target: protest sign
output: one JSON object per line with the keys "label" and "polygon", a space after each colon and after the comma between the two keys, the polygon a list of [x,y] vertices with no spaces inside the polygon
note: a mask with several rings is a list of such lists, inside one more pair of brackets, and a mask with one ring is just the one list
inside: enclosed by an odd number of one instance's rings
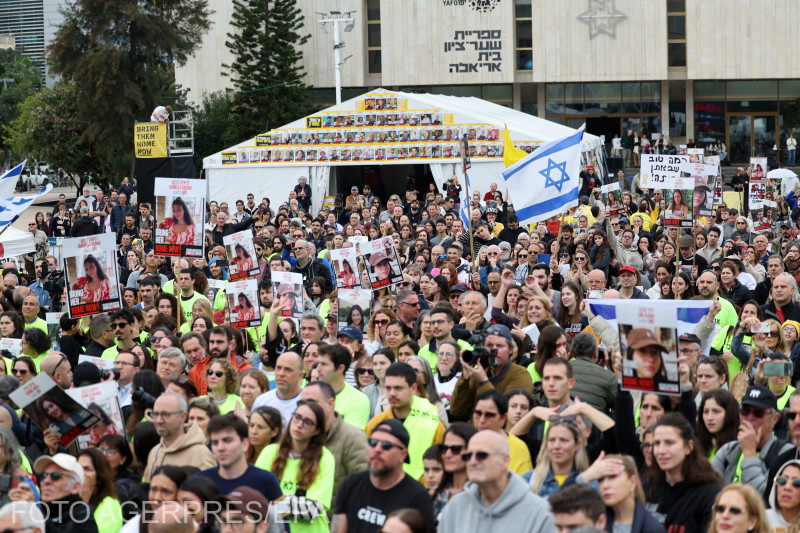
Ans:
{"label": "protest sign", "polygon": [[257,276],[259,272],[259,267],[254,245],[252,232],[250,230],[240,231],[223,237],[223,242],[227,255],[230,259],[229,264],[229,274],[230,282]]}
{"label": "protest sign", "polygon": [[689,158],[689,163],[704,163],[704,148],[687,148],[686,153]]}
{"label": "protest sign", "polygon": [[338,323],[339,329],[349,325],[354,326],[365,333],[370,319],[371,301],[372,291],[363,289],[338,290],[339,301],[338,304]]}
{"label": "protest sign", "polygon": [[21,343],[21,339],[14,338],[8,337],[0,338],[0,352],[4,358],[8,359],[12,359],[17,357],[21,354],[22,348]]}
{"label": "protest sign", "polygon": [[360,250],[363,255],[369,278],[372,290],[391,286],[403,282],[403,276],[397,252],[392,237],[384,237],[369,242],[360,244]]}
{"label": "protest sign", "polygon": [[238,328],[256,327],[261,325],[261,311],[258,296],[258,285],[255,279],[248,279],[228,283],[226,290],[226,295],[230,316],[231,326]]}
{"label": "protest sign", "polygon": [[100,421],[99,417],[83,407],[58,386],[48,374],[41,373],[8,395],[35,423],[45,430],[60,434],[59,444],[66,447],[80,435]]}
{"label": "protest sign", "polygon": [[71,318],[93,315],[117,310],[122,308],[117,269],[115,235],[107,233],[84,237],[66,239],[63,245],[64,269],[66,282],[68,289],[68,311]]}
{"label": "protest sign", "polygon": [[361,282],[358,265],[358,252],[355,246],[350,248],[343,248],[331,250],[331,261],[336,278],[336,286],[342,288],[346,288],[361,287]]}
{"label": "protest sign", "polygon": [[767,158],[765,157],[751,157],[749,166],[750,176],[751,180],[758,179],[765,179],[768,167]]}
{"label": "protest sign", "polygon": [[713,204],[714,196],[711,188],[718,173],[718,167],[711,165],[700,163],[685,163],[681,165],[681,178],[689,178],[689,183],[693,183],[693,214],[694,218],[710,216],[713,214]]}
{"label": "protest sign", "polygon": [[622,197],[619,183],[612,183],[607,185],[603,185],[601,188],[602,200],[605,206],[607,216],[614,216],[618,214],[622,208],[623,210]]}
{"label": "protest sign", "polygon": [[298,273],[282,272],[272,272],[273,302],[283,297],[287,305],[281,310],[280,317],[288,317],[301,318],[303,311],[304,289],[302,275]]}
{"label": "protest sign", "polygon": [[220,310],[225,308],[225,292],[224,290],[229,281],[225,280],[208,279],[208,288],[205,295],[208,300],[212,303],[212,308],[215,310]]}
{"label": "protest sign", "polygon": [[661,189],[674,188],[672,181],[680,177],[680,165],[685,162],[689,161],[688,156],[649,154],[641,154],[640,179],[640,187],[650,189]]}
{"label": "protest sign", "polygon": [[119,404],[117,393],[117,385],[115,381],[108,381],[82,387],[69,389],[65,392],[74,400],[85,407],[90,412],[100,419],[97,423],[78,437],[77,444],[79,450],[98,445],[100,440],[107,435],[125,435],[124,421]]}
{"label": "protest sign", "polygon": [[91,356],[84,354],[80,354],[78,358],[78,364],[86,362],[90,363],[99,368],[101,371],[106,370],[113,370],[115,367],[115,361],[112,359],[107,359],[100,357]]}
{"label": "protest sign", "polygon": [[160,221],[155,232],[155,255],[162,256],[203,257],[204,251],[204,214],[206,182],[202,180],[171,178],[156,178],[154,188],[156,220]]}
{"label": "protest sign", "polygon": [[689,185],[688,179],[685,184],[681,183],[680,178],[672,182],[683,188],[670,189],[664,190],[665,206],[665,226],[673,227],[688,228],[692,228],[692,212],[693,190]]}

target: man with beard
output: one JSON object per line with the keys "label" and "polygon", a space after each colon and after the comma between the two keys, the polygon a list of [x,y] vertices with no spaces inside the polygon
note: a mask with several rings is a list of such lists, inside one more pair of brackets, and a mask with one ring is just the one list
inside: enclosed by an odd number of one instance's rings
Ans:
{"label": "man with beard", "polygon": [[217,326],[210,331],[208,345],[209,355],[196,364],[189,372],[189,376],[197,386],[198,390],[198,395],[205,395],[207,392],[207,386],[206,373],[211,363],[212,359],[219,358],[228,358],[238,373],[252,367],[244,358],[229,352],[232,335],[226,327],[222,326]]}
{"label": "man with beard", "polygon": [[371,437],[368,442],[368,456],[369,470],[353,474],[346,478],[339,490],[334,512],[332,530],[341,533],[373,533],[383,526],[388,515],[395,510],[409,507],[419,510],[423,515],[427,524],[433,524],[434,520],[431,500],[423,486],[403,471],[403,463],[408,461],[408,447],[410,438],[407,430],[399,420],[391,419],[382,422],[373,429]]}

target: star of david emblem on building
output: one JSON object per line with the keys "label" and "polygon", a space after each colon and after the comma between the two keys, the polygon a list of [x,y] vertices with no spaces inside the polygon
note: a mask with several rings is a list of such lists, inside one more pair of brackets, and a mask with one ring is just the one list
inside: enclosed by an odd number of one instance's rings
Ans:
{"label": "star of david emblem on building", "polygon": [[[545,184],[545,188],[554,187],[558,190],[559,194],[562,190],[563,184],[569,182],[570,178],[566,171],[566,160],[559,163],[554,162],[552,159],[548,158],[548,167],[538,172],[546,178]],[[560,172],[561,176],[554,179],[551,173],[555,170]]]}
{"label": "star of david emblem on building", "polygon": [[627,15],[617,10],[614,5],[614,0],[589,0],[589,9],[576,18],[582,22],[588,25],[590,29],[590,39],[594,39],[598,35],[605,34],[615,38],[616,34],[615,26],[627,18]]}

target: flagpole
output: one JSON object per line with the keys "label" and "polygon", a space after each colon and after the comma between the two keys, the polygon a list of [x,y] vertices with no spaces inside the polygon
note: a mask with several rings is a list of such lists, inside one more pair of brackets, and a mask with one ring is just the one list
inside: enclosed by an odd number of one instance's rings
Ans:
{"label": "flagpole", "polygon": [[471,197],[469,189],[469,180],[467,176],[467,169],[464,167],[465,184],[467,207],[467,215],[469,232],[470,252],[470,261],[475,260],[474,241],[471,213],[470,201]]}

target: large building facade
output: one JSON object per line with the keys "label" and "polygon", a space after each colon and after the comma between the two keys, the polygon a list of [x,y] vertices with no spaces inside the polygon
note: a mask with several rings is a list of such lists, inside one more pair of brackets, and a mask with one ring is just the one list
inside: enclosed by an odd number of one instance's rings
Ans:
{"label": "large building facade", "polygon": [[[342,57],[352,56],[342,66],[343,99],[375,87],[479,97],[574,127],[586,122],[588,131],[610,138],[628,129],[670,135],[677,145],[693,138],[702,146],[720,138],[728,146],[730,163],[744,162],[752,155],[774,155],[774,148],[783,146],[787,132],[800,133],[800,2],[793,0],[416,0],[309,0],[298,0],[310,38],[304,47],[308,84],[314,86],[318,105],[334,103],[333,35],[318,26],[319,13],[335,9],[344,13],[352,10],[356,28],[340,35]],[[230,0],[210,0],[216,22],[198,56],[178,72],[178,81],[197,95],[227,88],[231,81],[221,76],[221,64],[233,62],[224,45],[232,8]]]}
{"label": "large building facade", "polygon": [[56,31],[63,19],[59,9],[67,4],[68,0],[0,0],[0,33],[13,37],[13,47],[34,61],[41,71],[43,80],[50,86],[55,80],[49,73],[45,59],[46,47],[52,42]]}

